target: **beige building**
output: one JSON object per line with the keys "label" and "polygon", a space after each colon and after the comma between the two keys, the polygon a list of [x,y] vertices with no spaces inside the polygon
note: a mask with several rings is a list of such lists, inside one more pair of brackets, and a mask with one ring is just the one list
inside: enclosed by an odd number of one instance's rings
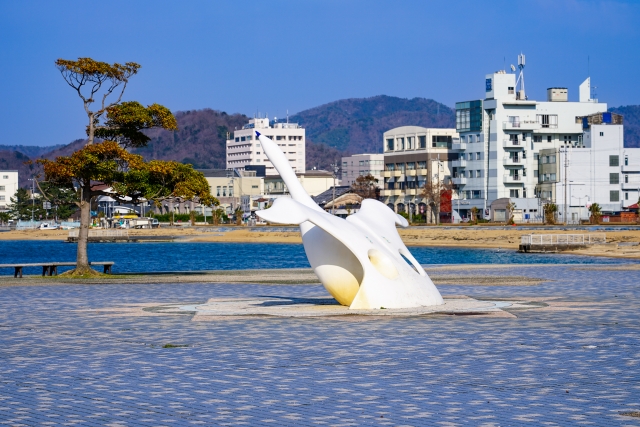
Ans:
{"label": "beige building", "polygon": [[264,182],[264,178],[257,176],[255,171],[247,171],[235,169],[204,169],[206,170],[198,170],[203,173],[209,184],[211,194],[217,198],[221,204],[228,212],[233,212],[239,205],[247,214],[250,210],[250,199],[264,194],[265,189]]}
{"label": "beige building", "polygon": [[[295,173],[306,192],[313,197],[331,188],[334,184],[334,178],[332,172],[321,170],[314,170],[304,173]],[[271,175],[264,178],[265,192],[263,193],[266,197],[271,196],[279,196],[288,194],[288,190],[280,175]],[[340,180],[335,180],[337,186],[340,184]]]}
{"label": "beige building", "polygon": [[434,180],[445,181],[451,179],[450,164],[458,156],[451,152],[452,142],[457,141],[458,135],[455,129],[433,128],[427,128],[416,126],[404,126],[389,130],[383,134],[384,154],[384,170],[382,174],[384,181],[381,195],[384,203],[398,213],[412,211],[412,215],[427,213],[427,202],[421,196],[421,190],[426,182]]}
{"label": "beige building", "polygon": [[256,131],[274,141],[284,153],[295,173],[305,173],[305,130],[296,123],[280,123],[275,120],[271,122],[268,118],[253,118],[240,130],[233,131],[233,138],[226,141],[226,168],[242,170],[249,165],[265,166],[265,174],[269,176],[278,174],[261,147],[260,141],[256,137]]}
{"label": "beige building", "polygon": [[378,187],[382,189],[383,183],[382,171],[384,170],[384,154],[357,154],[347,157],[342,157],[342,163],[341,167],[342,171],[342,185],[352,185],[359,176],[371,175],[378,180]]}

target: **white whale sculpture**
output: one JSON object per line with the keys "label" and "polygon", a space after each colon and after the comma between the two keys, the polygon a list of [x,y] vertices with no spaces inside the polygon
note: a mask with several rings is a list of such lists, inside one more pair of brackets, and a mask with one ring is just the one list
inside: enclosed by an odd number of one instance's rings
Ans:
{"label": "white whale sculpture", "polygon": [[305,251],[312,268],[328,292],[341,304],[355,309],[406,308],[444,304],[443,298],[424,270],[404,245],[396,229],[396,224],[404,227],[408,226],[407,220],[396,214],[381,202],[371,199],[364,199],[358,212],[343,219],[326,212],[315,203],[302,187],[284,154],[273,141],[256,131],[265,153],[281,176],[288,188],[291,198],[277,198],[270,208],[256,212],[258,216],[270,222],[282,224],[295,224],[300,226]]}

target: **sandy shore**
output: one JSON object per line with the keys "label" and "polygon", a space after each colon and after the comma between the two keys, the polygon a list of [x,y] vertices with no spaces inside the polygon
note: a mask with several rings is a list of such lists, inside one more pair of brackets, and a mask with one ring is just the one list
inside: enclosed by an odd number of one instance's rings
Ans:
{"label": "sandy shore", "polygon": [[[543,230],[523,230],[486,227],[481,229],[466,227],[453,228],[429,227],[414,227],[406,229],[399,229],[399,233],[407,246],[445,246],[456,247],[517,249],[522,235],[529,234],[588,234],[587,230],[568,231],[555,229]],[[296,231],[285,231],[253,230],[241,226],[236,229],[225,227],[228,231],[207,231],[202,227],[165,227],[152,230],[129,230],[129,236],[162,236],[171,237],[180,241],[203,242],[241,242],[264,243],[301,243],[300,234]],[[621,242],[640,242],[640,230],[631,230],[627,231],[606,231],[607,245],[596,245],[589,248],[571,251],[576,254],[640,259],[640,246],[617,246]],[[0,240],[66,240],[69,231],[55,230],[24,230],[0,233]]]}

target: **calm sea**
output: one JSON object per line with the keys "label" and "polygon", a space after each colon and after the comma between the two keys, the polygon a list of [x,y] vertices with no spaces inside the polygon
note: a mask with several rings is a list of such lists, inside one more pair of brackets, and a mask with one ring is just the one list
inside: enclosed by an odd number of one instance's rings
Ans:
{"label": "calm sea", "polygon": [[[89,244],[89,256],[91,261],[115,261],[114,273],[137,272],[194,271],[203,270],[252,269],[285,268],[302,268],[309,267],[303,247],[299,244],[229,243],[99,243]],[[523,254],[505,250],[427,247],[410,247],[410,251],[421,264],[505,264],[509,263],[532,264],[557,264],[622,263],[631,261],[610,258],[590,257],[559,254]],[[22,263],[54,261],[75,261],[76,245],[57,241],[0,241],[0,264],[9,263]],[[25,269],[26,274],[41,274],[41,268]],[[13,269],[0,269],[0,275],[13,275]]]}

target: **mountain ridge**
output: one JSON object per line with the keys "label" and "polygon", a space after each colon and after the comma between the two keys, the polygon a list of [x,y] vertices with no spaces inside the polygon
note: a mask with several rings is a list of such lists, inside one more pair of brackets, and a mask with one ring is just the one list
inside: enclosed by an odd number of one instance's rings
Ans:
{"label": "mountain ridge", "polygon": [[[425,98],[402,98],[384,95],[366,98],[352,98],[335,101],[302,111],[289,117],[289,122],[297,122],[306,129],[306,169],[328,169],[344,155],[382,152],[382,135],[385,131],[400,126],[455,127],[455,110],[434,100]],[[226,168],[225,147],[227,135],[247,123],[250,117],[238,113],[232,114],[208,108],[175,112],[179,130],[174,132],[154,128],[146,133],[152,139],[146,147],[132,150],[148,160],[153,159],[172,160],[192,164],[197,168]],[[17,169],[20,173],[20,186],[27,186],[29,177],[33,174],[33,166],[23,164],[29,160],[69,155],[84,145],[86,139],[78,139],[66,145],[46,146],[20,146],[0,145],[0,169]],[[625,116],[625,147],[640,147],[640,105],[628,105],[608,109]]]}

